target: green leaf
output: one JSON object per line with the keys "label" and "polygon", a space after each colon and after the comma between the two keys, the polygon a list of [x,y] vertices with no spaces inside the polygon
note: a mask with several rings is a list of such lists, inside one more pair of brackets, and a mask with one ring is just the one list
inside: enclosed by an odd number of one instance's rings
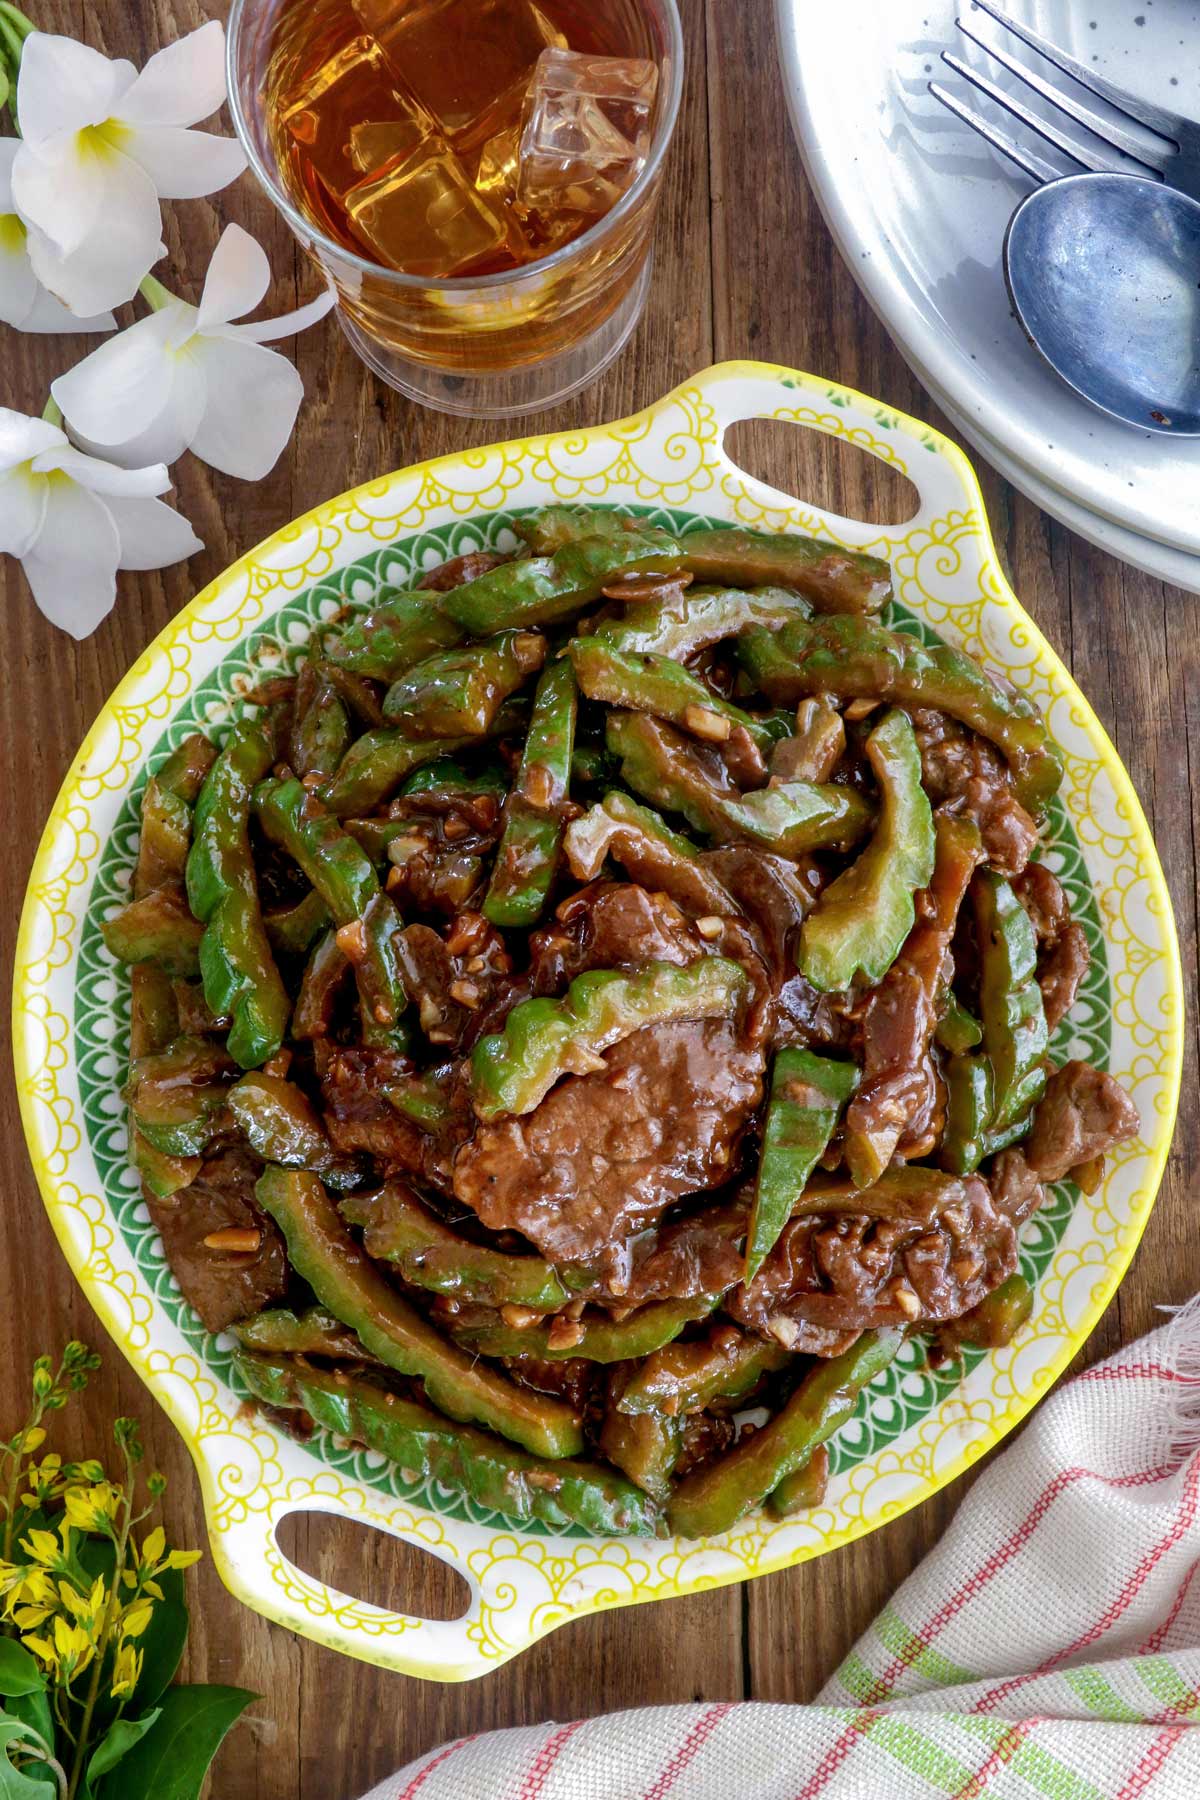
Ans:
{"label": "green leaf", "polygon": [[101,1800],[196,1800],[211,1762],[229,1728],[248,1705],[259,1696],[242,1689],[221,1686],[185,1685],[168,1688],[156,1723],[122,1761],[116,1783],[105,1781]]}
{"label": "green leaf", "polygon": [[1,1717],[7,1715],[25,1724],[47,1745],[54,1745],[55,1731],[48,1692],[42,1689],[32,1693],[7,1698]]}
{"label": "green leaf", "polygon": [[163,1591],[163,1601],[155,1601],[150,1623],[137,1644],[143,1655],[142,1673],[130,1697],[128,1711],[144,1710],[155,1705],[174,1677],[183,1653],[190,1620],[184,1598],[184,1571],[169,1569],[156,1578]]}
{"label": "green leaf", "polygon": [[21,1645],[10,1638],[0,1637],[0,1696],[21,1696],[44,1690],[46,1686],[45,1678],[34,1656]]}
{"label": "green leaf", "polygon": [[49,1800],[55,1793],[56,1785],[52,1774],[48,1768],[34,1776],[25,1771],[17,1770],[10,1759],[10,1753],[19,1754],[36,1748],[44,1752],[48,1748],[24,1722],[0,1714],[0,1800]]}
{"label": "green leaf", "polygon": [[113,1723],[93,1752],[86,1771],[88,1782],[95,1782],[112,1769],[150,1730],[160,1716],[161,1709],[156,1709],[137,1719],[120,1718]]}

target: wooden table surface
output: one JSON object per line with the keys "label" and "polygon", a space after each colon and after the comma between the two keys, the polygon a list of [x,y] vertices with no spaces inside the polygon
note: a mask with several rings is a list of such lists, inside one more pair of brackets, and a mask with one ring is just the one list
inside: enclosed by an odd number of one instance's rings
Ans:
{"label": "wooden table surface", "polygon": [[[937,1539],[967,1491],[965,1478],[921,1508],[833,1556],[756,1582],[590,1619],[567,1627],[502,1669],[470,1685],[437,1686],[374,1670],[292,1637],[236,1604],[205,1563],[193,1575],[188,1677],[247,1685],[262,1694],[254,1729],[240,1728],[219,1756],[211,1792],[221,1800],[350,1800],[395,1765],[464,1732],[689,1698],[808,1700],[893,1589]],[[856,289],[816,208],[790,134],[775,53],[772,0],[682,0],[687,42],[686,100],[667,173],[650,309],[628,349],[594,390],[545,418],[546,429],[626,415],[714,360],[746,355],[832,376],[949,430]],[[310,505],[374,475],[442,452],[488,442],[499,431],[418,411],[371,377],[329,320],[294,345],[307,394],[292,447],[266,481],[242,485],[186,458],[176,471],[179,503],[208,547],[187,566],[122,579],[115,613],[79,646],[40,618],[14,565],[6,562],[0,700],[5,835],[0,926],[7,969],[32,853],[66,767],[103,700],[146,643],[198,588],[231,560]],[[976,458],[1000,554],[1024,603],[1073,671],[1123,755],[1156,834],[1179,921],[1188,993],[1195,991],[1200,745],[1200,601],[1118,564],[1052,522]],[[26,1157],[10,1072],[0,1088],[0,1432],[14,1429],[31,1358],[74,1334],[107,1347],[54,1242]],[[1185,1299],[1200,1283],[1187,1171],[1200,1146],[1193,1021],[1175,1148],[1155,1212],[1128,1277],[1082,1355],[1089,1362],[1154,1325],[1157,1306]],[[414,1613],[459,1610],[450,1580],[437,1566],[375,1534],[321,1521],[299,1523],[289,1551],[335,1585]],[[249,175],[219,197],[167,208],[167,284],[194,298],[215,239],[226,220],[239,220],[266,245],[277,277],[271,303],[279,311],[314,293],[316,281]],[[782,424],[741,430],[736,449],[749,470],[844,513],[884,517],[897,498],[875,462]],[[64,1450],[93,1452],[117,1412],[138,1414],[154,1462],[170,1475],[165,1517],[174,1543],[204,1542],[198,1487],[180,1442],[116,1351],[108,1347],[103,1371],[61,1432]],[[35,0],[37,22],[138,62],[220,9],[199,0]],[[70,341],[5,334],[4,402],[38,413],[49,380],[80,354]]]}

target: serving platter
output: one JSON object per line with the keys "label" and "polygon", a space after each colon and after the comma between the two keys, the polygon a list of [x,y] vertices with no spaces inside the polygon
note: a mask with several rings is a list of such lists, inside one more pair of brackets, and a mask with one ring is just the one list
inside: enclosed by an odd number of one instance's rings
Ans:
{"label": "serving platter", "polygon": [[[769,365],[732,362],[702,373],[641,414],[614,424],[472,450],[387,475],[317,507],[235,563],[181,612],[135,664],[101,713],[65,781],[37,852],[19,933],[14,984],[14,1049],[25,1132],[48,1214],[67,1258],[104,1326],[180,1430],[198,1469],[214,1563],[233,1594],[289,1629],[351,1655],[427,1679],[464,1680],[485,1673],[567,1620],[608,1607],[655,1600],[771,1571],[836,1549],[926,1498],[993,1446],[1043,1394],[1083,1342],[1121,1279],[1152,1206],[1172,1133],[1181,1063],[1183,1008],[1177,943],[1165,884],[1140,806],[1114,750],[1081,694],[1003,581],[977,483],[963,453],[931,429],[831,381]],[[303,1447],[245,1405],[226,1338],[207,1335],[180,1296],[128,1165],[121,1085],[128,1053],[128,983],[105,949],[98,926],[126,898],[145,776],[190,729],[221,733],[265,675],[290,667],[321,620],[453,554],[512,543],[512,516],[553,501],[620,506],[685,531],[694,521],[808,531],[891,559],[896,586],[895,622],[923,637],[936,631],[1001,672],[1040,706],[1065,754],[1066,776],[1044,848],[1091,940],[1093,969],[1054,1047],[1112,1070],[1135,1098],[1144,1130],[1112,1156],[1102,1185],[1089,1197],[1064,1182],[1023,1234],[1022,1267],[1037,1289],[1033,1316],[1008,1347],[932,1371],[915,1343],[869,1391],[835,1445],[830,1489],[820,1508],[781,1523],[753,1516],[716,1540],[616,1540],[516,1526],[447,1491],[407,1480],[402,1469],[320,1433]],[[471,1601],[461,1619],[432,1622],[362,1602],[297,1569],[279,1549],[275,1530],[289,1512],[324,1510],[398,1535],[452,1564],[467,1580]],[[763,416],[848,440],[908,476],[921,498],[912,517],[884,527],[829,515],[747,476],[728,457],[722,440],[734,422]]]}
{"label": "serving platter", "polygon": [[[991,442],[1009,457],[1018,487],[1026,469],[1037,483],[1127,531],[1193,555],[1200,553],[1196,447],[1122,425],[1091,408],[1056,378],[1025,338],[1011,311],[1001,269],[1001,248],[1008,217],[1030,188],[1029,180],[944,109],[927,89],[931,78],[970,93],[939,61],[942,49],[953,49],[1008,89],[1019,83],[956,32],[956,15],[971,11],[948,0],[891,0],[886,4],[821,10],[798,0],[775,0],[784,87],[808,177],[849,268],[917,375],[947,404],[967,434],[987,456]],[[1200,66],[1188,52],[1200,31],[1200,0],[1116,0],[1085,7],[1068,0],[1007,0],[1012,14],[1125,88],[1193,117],[1200,117]],[[967,23],[992,42],[1006,34],[977,11]],[[1064,173],[1075,166],[1025,133]],[[1012,121],[972,93],[972,102],[1011,129]],[[1033,111],[1046,113],[1046,103],[1022,90]],[[1032,65],[1037,55],[1010,43]]]}

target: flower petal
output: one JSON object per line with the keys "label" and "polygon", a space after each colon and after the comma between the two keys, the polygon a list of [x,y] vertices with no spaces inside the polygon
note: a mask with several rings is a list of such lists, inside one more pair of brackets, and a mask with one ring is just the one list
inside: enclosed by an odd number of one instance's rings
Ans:
{"label": "flower petal", "polygon": [[51,393],[75,433],[101,445],[122,445],[147,430],[169,405],[174,356],[166,345],[177,325],[195,320],[195,310],[179,302],[141,319],[90,354],[51,384]]}
{"label": "flower petal", "polygon": [[[35,307],[40,289],[29,258],[24,229],[12,213],[0,214],[0,321],[23,329]],[[59,317],[70,317],[60,305]]]}
{"label": "flower petal", "polygon": [[36,541],[42,527],[50,483],[23,467],[16,467],[0,475],[0,551],[20,558]]}
{"label": "flower petal", "polygon": [[274,466],[290,437],[303,395],[303,382],[292,364],[276,352],[225,336],[198,339],[195,346],[207,383],[208,406],[191,442],[192,452],[215,468],[244,480],[258,480]]}
{"label": "flower petal", "polygon": [[[35,294],[31,308],[18,327],[27,334],[79,335],[112,332],[116,327],[116,320],[110,311],[79,318],[34,280]],[[0,308],[0,317],[5,316]]]}
{"label": "flower petal", "polygon": [[108,460],[92,456],[68,444],[62,449],[45,453],[34,459],[33,466],[36,472],[58,470],[84,489],[106,497],[147,498],[168,491],[171,485],[166,467],[160,463],[136,469],[125,469]]}
{"label": "flower petal", "polygon": [[47,451],[64,448],[69,444],[65,433],[56,425],[0,405],[0,473]]}
{"label": "flower petal", "polygon": [[[131,159],[115,153],[95,160],[97,166],[89,172],[92,206],[85,223],[80,214],[75,222],[83,224],[83,233],[69,252],[44,232],[19,195],[25,182],[38,200],[52,203],[57,181],[38,164],[25,164],[22,152],[14,166],[14,181],[22,214],[31,227],[27,246],[37,279],[79,316],[88,316],[128,301],[151,266],[167,252],[161,238],[161,219],[156,191],[148,176]],[[73,172],[59,171],[65,185],[72,186]],[[79,189],[73,189],[72,198],[78,200]]]}
{"label": "flower petal", "polygon": [[11,175],[13,162],[21,144],[20,138],[0,138],[0,214],[8,214],[15,210],[13,201]]}
{"label": "flower petal", "polygon": [[151,178],[160,197],[170,199],[196,198],[206,196],[223,188],[241,174],[247,165],[246,154],[236,139],[172,126],[137,126],[122,143],[123,151],[141,166]]}
{"label": "flower petal", "polygon": [[26,38],[21,57],[17,96],[22,135],[26,144],[37,146],[59,133],[72,133],[112,118],[122,97],[133,87],[137,73],[131,62],[111,59],[72,38],[35,31]]}
{"label": "flower petal", "polygon": [[159,500],[116,498],[107,503],[119,531],[121,543],[120,568],[131,570],[143,570],[164,567],[185,559],[204,547],[185,517]]}
{"label": "flower petal", "polygon": [[324,317],[336,305],[336,296],[331,288],[299,308],[275,318],[228,327],[245,341],[262,344],[301,332]]}
{"label": "flower petal", "polygon": [[252,310],[263,300],[270,283],[270,265],[265,252],[255,239],[238,224],[230,224],[224,230],[211,258],[197,312],[197,331],[207,332],[217,325],[226,324]]}
{"label": "flower petal", "polygon": [[119,531],[104,502],[72,482],[46,483],[48,497],[42,528],[35,545],[21,560],[38,606],[51,622],[78,639],[90,634],[111,609],[115,599],[117,569],[121,546]]}
{"label": "flower petal", "polygon": [[188,126],[209,116],[222,105],[226,97],[225,52],[224,31],[220,22],[213,20],[152,55],[123,98],[119,117],[130,124]]}

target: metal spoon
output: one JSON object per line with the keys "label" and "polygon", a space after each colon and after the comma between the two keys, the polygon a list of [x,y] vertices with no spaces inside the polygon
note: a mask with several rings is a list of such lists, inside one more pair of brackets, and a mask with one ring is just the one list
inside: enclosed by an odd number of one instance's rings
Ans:
{"label": "metal spoon", "polygon": [[1002,247],[1005,276],[1015,313],[1031,344],[1064,381],[1092,405],[1134,426],[1179,437],[1200,436],[1200,202],[1152,178],[1114,172],[1088,172],[1064,176],[1034,190],[1015,209]]}

